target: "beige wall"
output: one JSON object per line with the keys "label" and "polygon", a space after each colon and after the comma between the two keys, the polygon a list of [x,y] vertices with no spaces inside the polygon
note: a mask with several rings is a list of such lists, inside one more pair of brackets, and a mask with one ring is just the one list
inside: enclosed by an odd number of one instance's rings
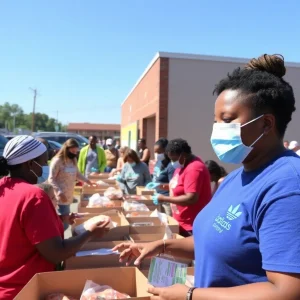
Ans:
{"label": "beige wall", "polygon": [[155,116],[146,119],[147,125],[146,137],[147,146],[149,147],[151,154],[151,158],[154,158],[153,147],[154,144],[156,140],[156,118]]}
{"label": "beige wall", "polygon": [[[214,115],[214,104],[215,98],[212,94],[215,84],[240,64],[229,62],[220,62],[199,60],[170,58],[169,63],[169,92],[168,115],[168,138],[171,139],[181,137],[187,140],[192,147],[193,152],[198,155],[204,160],[212,159],[218,161],[210,145],[210,138]],[[289,67],[287,73],[286,80],[290,82],[294,88],[296,100],[296,107],[298,107],[300,95],[300,68],[293,68]],[[300,140],[299,119],[300,121],[300,106],[299,110],[294,113],[293,120],[287,132],[286,138],[290,140]],[[228,170],[232,170],[235,166],[225,166]]]}

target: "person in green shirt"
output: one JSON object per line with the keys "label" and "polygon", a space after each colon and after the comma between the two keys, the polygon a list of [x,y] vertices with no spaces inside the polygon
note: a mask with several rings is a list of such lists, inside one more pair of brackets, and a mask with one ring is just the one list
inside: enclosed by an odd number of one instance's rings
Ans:
{"label": "person in green shirt", "polygon": [[106,167],[106,158],[105,153],[103,149],[97,145],[97,137],[93,136],[92,135],[89,139],[89,145],[88,145],[81,149],[79,156],[78,163],[79,172],[87,177],[92,173],[103,173]]}

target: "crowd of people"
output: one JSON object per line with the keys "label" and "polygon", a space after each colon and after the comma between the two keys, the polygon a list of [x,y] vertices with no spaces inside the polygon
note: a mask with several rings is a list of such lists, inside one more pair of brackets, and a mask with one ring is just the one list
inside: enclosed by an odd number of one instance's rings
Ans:
{"label": "crowd of people", "polygon": [[[296,141],[282,141],[295,108],[295,100],[292,87],[283,78],[286,71],[283,58],[277,55],[263,55],[257,59],[253,59],[243,68],[236,69],[216,85],[215,122],[212,129],[211,144],[216,155],[222,163],[243,164],[229,175],[222,165],[212,160],[204,161],[192,151],[188,141],[178,138],[169,141],[162,137],[149,149],[144,138],[139,140],[137,151],[115,143],[111,138],[106,141],[106,150],[99,146],[96,136],[90,137],[88,146],[81,149],[75,140],[69,139],[49,164],[46,143],[28,136],[18,136],[9,141],[0,160],[0,201],[1,205],[0,216],[0,299],[12,299],[35,273],[58,270],[65,259],[72,256],[87,242],[95,236],[102,237],[108,230],[106,221],[90,226],[84,234],[64,240],[64,230],[77,216],[69,211],[76,181],[91,185],[89,178],[90,174],[106,172],[115,177],[124,194],[135,194],[138,185],[155,191],[152,200],[159,209],[177,220],[184,239],[164,240],[144,244],[122,243],[114,248],[120,252],[120,260],[129,264],[134,257],[137,266],[146,258],[162,253],[195,260],[195,288],[190,288],[184,285],[176,285],[165,288],[148,288],[154,299],[172,300],[177,299],[211,300],[226,299],[248,300],[257,299],[300,300],[300,238],[298,232],[300,224],[300,161],[299,157],[300,147]],[[154,169],[151,175],[149,169],[150,159],[154,158]]]}

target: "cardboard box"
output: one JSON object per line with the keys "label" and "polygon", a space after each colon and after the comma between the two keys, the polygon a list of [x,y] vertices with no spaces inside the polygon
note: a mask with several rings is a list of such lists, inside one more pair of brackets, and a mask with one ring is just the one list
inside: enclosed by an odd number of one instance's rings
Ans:
{"label": "cardboard box", "polygon": [[[131,234],[130,233],[129,238],[132,242],[139,243],[144,243],[156,241],[161,240],[164,238],[164,233],[160,233],[162,234]],[[178,234],[173,234],[173,239],[182,239],[185,238]]]}
{"label": "cardboard box", "polygon": [[85,194],[92,194],[99,193],[103,195],[104,193],[110,186],[92,186],[84,185],[82,188],[82,193]]}
{"label": "cardboard box", "polygon": [[143,195],[145,196],[139,195],[125,195],[123,198],[124,202],[125,200],[130,201],[134,201],[142,203],[148,206],[154,206],[151,195]]}
{"label": "cardboard box", "polygon": [[136,194],[140,196],[149,195],[151,196],[154,195],[155,190],[149,190],[144,187],[145,186],[137,186],[136,189]]}
{"label": "cardboard box", "polygon": [[112,187],[118,186],[117,181],[114,179],[104,179],[94,178],[89,180],[94,183],[95,183],[101,180],[103,182],[109,184],[109,186],[114,186]]}
{"label": "cardboard box", "polygon": [[[113,254],[109,255],[101,255],[81,256],[79,257],[75,256],[70,258],[65,261],[65,270],[83,269],[92,268],[115,267],[119,267],[124,266],[119,261],[119,255]],[[122,241],[98,242],[93,242],[85,244],[80,250],[81,251],[93,250],[102,249],[111,249],[120,244],[126,241],[124,240]]]}
{"label": "cardboard box", "polygon": [[147,279],[137,268],[129,267],[124,268],[109,268],[93,269],[75,270],[56,272],[52,272],[36,274],[15,298],[15,300],[44,300],[46,296],[52,293],[60,292],[73,297],[79,300],[85,284],[87,280],[91,280],[100,285],[108,285],[119,292],[127,294],[131,297],[132,300],[150,300],[149,295],[147,292]]}
{"label": "cardboard box", "polygon": [[[117,223],[117,227],[114,228],[109,231],[105,236],[100,239],[95,239],[92,241],[114,241],[123,240],[125,236],[129,236],[129,223],[126,219],[123,213],[118,212],[114,210],[109,210],[111,211],[106,211],[104,215],[110,216],[110,217],[112,221]],[[89,219],[95,216],[100,215],[98,213],[96,214],[90,214],[82,218],[78,219],[75,220],[76,223],[72,225],[72,233],[74,236],[76,235],[74,231],[75,227],[83,223]]]}
{"label": "cardboard box", "polygon": [[[131,226],[130,227],[130,234],[150,234],[157,233],[155,234],[165,233],[165,227],[157,217],[129,217],[127,218],[126,218]],[[169,216],[168,217],[168,225],[172,233],[179,233],[179,223],[173,218]],[[135,227],[131,224],[138,223],[144,223],[146,222],[153,223],[153,226],[139,226]],[[152,213],[148,211],[149,215]]]}
{"label": "cardboard box", "polygon": [[110,175],[109,173],[101,173],[97,174],[90,175],[87,177],[91,180],[100,180],[107,179],[111,176]]}
{"label": "cardboard box", "polygon": [[114,204],[114,206],[112,207],[93,207],[89,208],[87,207],[88,203],[88,201],[80,201],[78,204],[78,212],[81,213],[92,213],[101,214],[105,214],[106,211],[114,210],[119,212],[123,212],[123,206],[122,208],[123,201],[119,200],[111,200]]}

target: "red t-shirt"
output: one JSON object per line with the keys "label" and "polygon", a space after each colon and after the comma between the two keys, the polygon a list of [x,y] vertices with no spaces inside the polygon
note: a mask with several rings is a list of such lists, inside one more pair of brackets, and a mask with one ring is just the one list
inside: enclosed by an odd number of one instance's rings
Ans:
{"label": "red t-shirt", "polygon": [[170,182],[170,190],[171,196],[180,196],[189,193],[198,193],[199,197],[197,203],[187,206],[183,206],[171,204],[173,216],[179,223],[181,227],[187,231],[191,231],[193,227],[194,220],[200,211],[208,204],[211,199],[211,192],[210,175],[208,170],[205,165],[200,158],[196,157],[183,169],[176,169],[173,176],[172,180]]}
{"label": "red t-shirt", "polygon": [[36,273],[54,271],[56,267],[40,255],[36,247],[36,245],[46,240],[59,236],[63,237],[64,232],[62,223],[57,214],[51,201],[43,190],[20,179],[5,177],[0,180],[0,248],[0,299],[4,299],[9,300],[14,298],[27,283]]}

